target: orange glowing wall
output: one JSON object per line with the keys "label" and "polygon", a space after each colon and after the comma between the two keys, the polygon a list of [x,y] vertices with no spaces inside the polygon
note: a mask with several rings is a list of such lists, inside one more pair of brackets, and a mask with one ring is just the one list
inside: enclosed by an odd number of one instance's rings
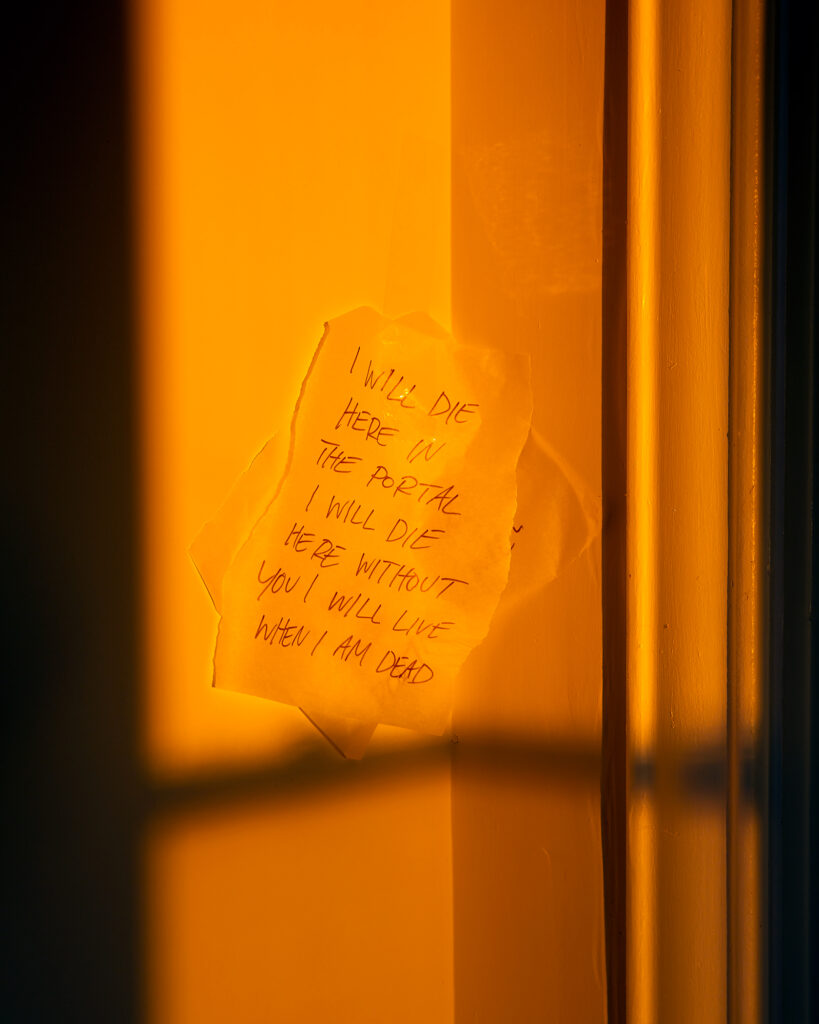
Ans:
{"label": "orange glowing wall", "polygon": [[[423,307],[445,325],[449,320],[450,10],[437,0],[411,4],[325,3],[310,5],[143,0],[135,5],[135,73],[138,126],[144,558],[144,757],[158,793],[197,779],[279,770],[281,785],[225,802],[206,786],[205,799],[154,814],[145,845],[145,937],[149,1017],[164,1022],[311,1020],[446,1022],[453,1016],[450,791],[446,764],[366,778],[331,752],[298,710],[209,688],[216,619],[186,549],[269,434],[287,428],[297,389],[325,320],[364,303],[395,313]],[[300,756],[317,759],[320,781],[292,789],[300,770],[277,767]],[[382,729],[374,749],[392,753],[415,739]]]}
{"label": "orange glowing wall", "polygon": [[[600,533],[520,615],[501,622],[465,671],[456,706],[457,753],[395,729],[378,730],[369,769],[339,761],[296,709],[210,688],[215,616],[185,550],[268,435],[288,427],[296,392],[325,319],[365,303],[395,314],[420,307],[466,340],[531,352],[536,426],[593,497],[602,494],[603,394],[620,383],[604,377],[604,137],[607,11],[627,21],[623,4],[464,2],[269,4],[141,0],[135,6],[143,483],[144,759],[157,790],[182,795],[158,804],[145,844],[145,938],[149,1018],[156,1022],[261,1021],[439,1022],[607,1019],[601,800],[603,593]],[[726,742],[728,275],[731,17],[727,5],[633,3],[629,14],[629,276],[620,270],[620,310],[630,298],[629,755],[634,762],[668,761]],[[654,1020],[659,1004],[678,1006],[677,1019],[722,1020],[725,1009],[725,811],[632,794],[628,971],[633,1019]],[[685,950],[696,947],[707,961],[697,985],[686,984]],[[659,87],[680,136],[658,130]],[[268,778],[269,785],[220,786],[225,778]],[[627,973],[623,936],[613,959]],[[700,565],[689,557],[707,529]],[[619,209],[623,266],[627,225]]]}
{"label": "orange glowing wall", "polygon": [[[456,1020],[522,1023],[540,1020],[600,1022],[607,1018],[600,807],[600,751],[602,716],[601,548],[599,531],[555,580],[498,625],[463,674],[454,716],[458,737],[453,774],[453,881]],[[453,7],[453,250],[452,275],[454,331],[481,342],[530,352],[533,366],[534,429],[546,439],[592,496],[601,491],[601,416],[604,56],[606,3],[596,0],[576,4],[454,0]],[[524,530],[545,528],[533,521]]]}

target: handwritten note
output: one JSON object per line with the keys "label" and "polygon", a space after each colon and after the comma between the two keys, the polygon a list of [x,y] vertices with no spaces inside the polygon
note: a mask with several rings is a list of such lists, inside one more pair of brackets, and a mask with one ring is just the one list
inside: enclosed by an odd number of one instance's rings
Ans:
{"label": "handwritten note", "polygon": [[447,727],[453,679],[471,649],[483,639],[508,576],[516,493],[515,466],[529,429],[531,408],[527,358],[458,344],[424,316],[391,321],[368,309],[359,309],[329,323],[305,382],[294,420],[288,463],[279,489],[223,577],[215,667],[215,685],[309,708],[311,713],[399,725],[439,734]]}

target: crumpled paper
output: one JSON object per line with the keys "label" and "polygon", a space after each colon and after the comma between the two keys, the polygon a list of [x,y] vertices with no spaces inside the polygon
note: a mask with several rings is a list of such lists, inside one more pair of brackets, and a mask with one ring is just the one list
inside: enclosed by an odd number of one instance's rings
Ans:
{"label": "crumpled paper", "polygon": [[217,515],[195,539],[190,551],[221,617],[214,661],[214,685],[297,705],[345,757],[360,757],[379,721],[440,735],[449,723],[453,682],[468,653],[484,638],[504,587],[506,609],[549,583],[599,529],[599,509],[543,440],[530,433],[531,398],[527,357],[459,344],[423,313],[392,321],[369,309],[359,309],[329,322],[302,388],[289,437],[273,436],[238,482]]}

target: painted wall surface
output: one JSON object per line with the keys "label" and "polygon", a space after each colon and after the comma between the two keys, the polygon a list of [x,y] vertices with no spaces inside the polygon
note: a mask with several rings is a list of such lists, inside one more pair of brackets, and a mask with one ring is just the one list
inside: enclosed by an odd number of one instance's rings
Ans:
{"label": "painted wall surface", "polygon": [[[309,5],[144,0],[135,8],[138,133],[144,484],[145,756],[158,796],[172,808],[154,818],[145,848],[147,985],[151,1020],[163,1022],[306,1020],[448,1022],[452,1016],[450,787],[447,759],[422,768],[409,756],[385,779],[339,759],[297,709],[209,688],[216,619],[186,549],[269,434],[288,427],[294,400],[325,320],[365,303],[395,314],[423,307],[445,325],[449,322],[449,9],[435,0],[414,4],[328,3]],[[257,799],[225,801],[217,796],[225,774],[257,771],[261,764],[277,780]],[[373,749],[387,758],[417,741],[399,730],[380,730]],[[166,787],[200,786],[196,812],[183,795],[175,804]],[[314,773],[305,786],[305,758]]]}
{"label": "painted wall surface", "polygon": [[145,849],[147,979],[151,1019],[162,1023],[333,1019],[353,1022],[603,1020],[605,996],[599,773],[601,710],[600,545],[594,536],[556,579],[513,609],[501,607],[496,627],[467,664],[456,704],[456,764],[400,730],[377,730],[372,757],[359,766],[337,760],[297,710],[209,688],[215,617],[186,553],[192,539],[268,435],[286,426],[323,321],[363,303],[393,315],[421,308],[449,327],[463,340],[531,352],[535,395],[534,425],[581,489],[599,497],[604,4],[464,4],[323,4],[309,8],[245,2],[231,6],[143,0],[136,13],[144,469],[145,755],[158,795]]}
{"label": "painted wall surface", "polygon": [[198,531],[224,500],[229,487],[275,430],[287,430],[298,390],[326,320],[365,303],[394,315],[419,307],[449,326],[449,206],[449,12],[435,2],[387,11],[365,2],[343,8],[331,2],[300,14],[287,5],[244,2],[233,6],[229,19],[220,4],[144,3],[136,9],[140,184],[145,562],[149,643],[146,736],[149,759],[162,772],[254,754],[266,758],[299,715],[218,692],[201,701],[201,680],[210,676],[214,620],[186,551]]}
{"label": "painted wall surface", "polygon": [[[599,766],[602,680],[600,547],[598,537],[551,583],[514,608],[501,605],[495,628],[464,671],[454,718],[458,738],[453,770],[453,822],[455,1002],[457,1022],[603,1021],[606,1015]],[[602,153],[605,3],[511,4],[487,0],[453,5],[453,324],[456,334],[532,353],[535,427],[593,496],[601,493],[601,365]],[[522,539],[543,523],[525,523]]]}

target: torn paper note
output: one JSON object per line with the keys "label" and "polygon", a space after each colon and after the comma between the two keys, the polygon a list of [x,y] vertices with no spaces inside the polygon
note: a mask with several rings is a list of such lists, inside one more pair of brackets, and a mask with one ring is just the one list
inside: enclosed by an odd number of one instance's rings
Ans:
{"label": "torn paper note", "polygon": [[392,321],[364,308],[330,322],[306,380],[295,417],[287,467],[280,488],[223,577],[221,595],[221,617],[215,660],[215,682],[219,686],[302,706],[311,717],[324,714],[442,733],[449,718],[453,678],[471,649],[482,640],[509,574],[510,533],[516,505],[515,467],[531,421],[531,400],[526,357],[458,345],[421,317]]}

